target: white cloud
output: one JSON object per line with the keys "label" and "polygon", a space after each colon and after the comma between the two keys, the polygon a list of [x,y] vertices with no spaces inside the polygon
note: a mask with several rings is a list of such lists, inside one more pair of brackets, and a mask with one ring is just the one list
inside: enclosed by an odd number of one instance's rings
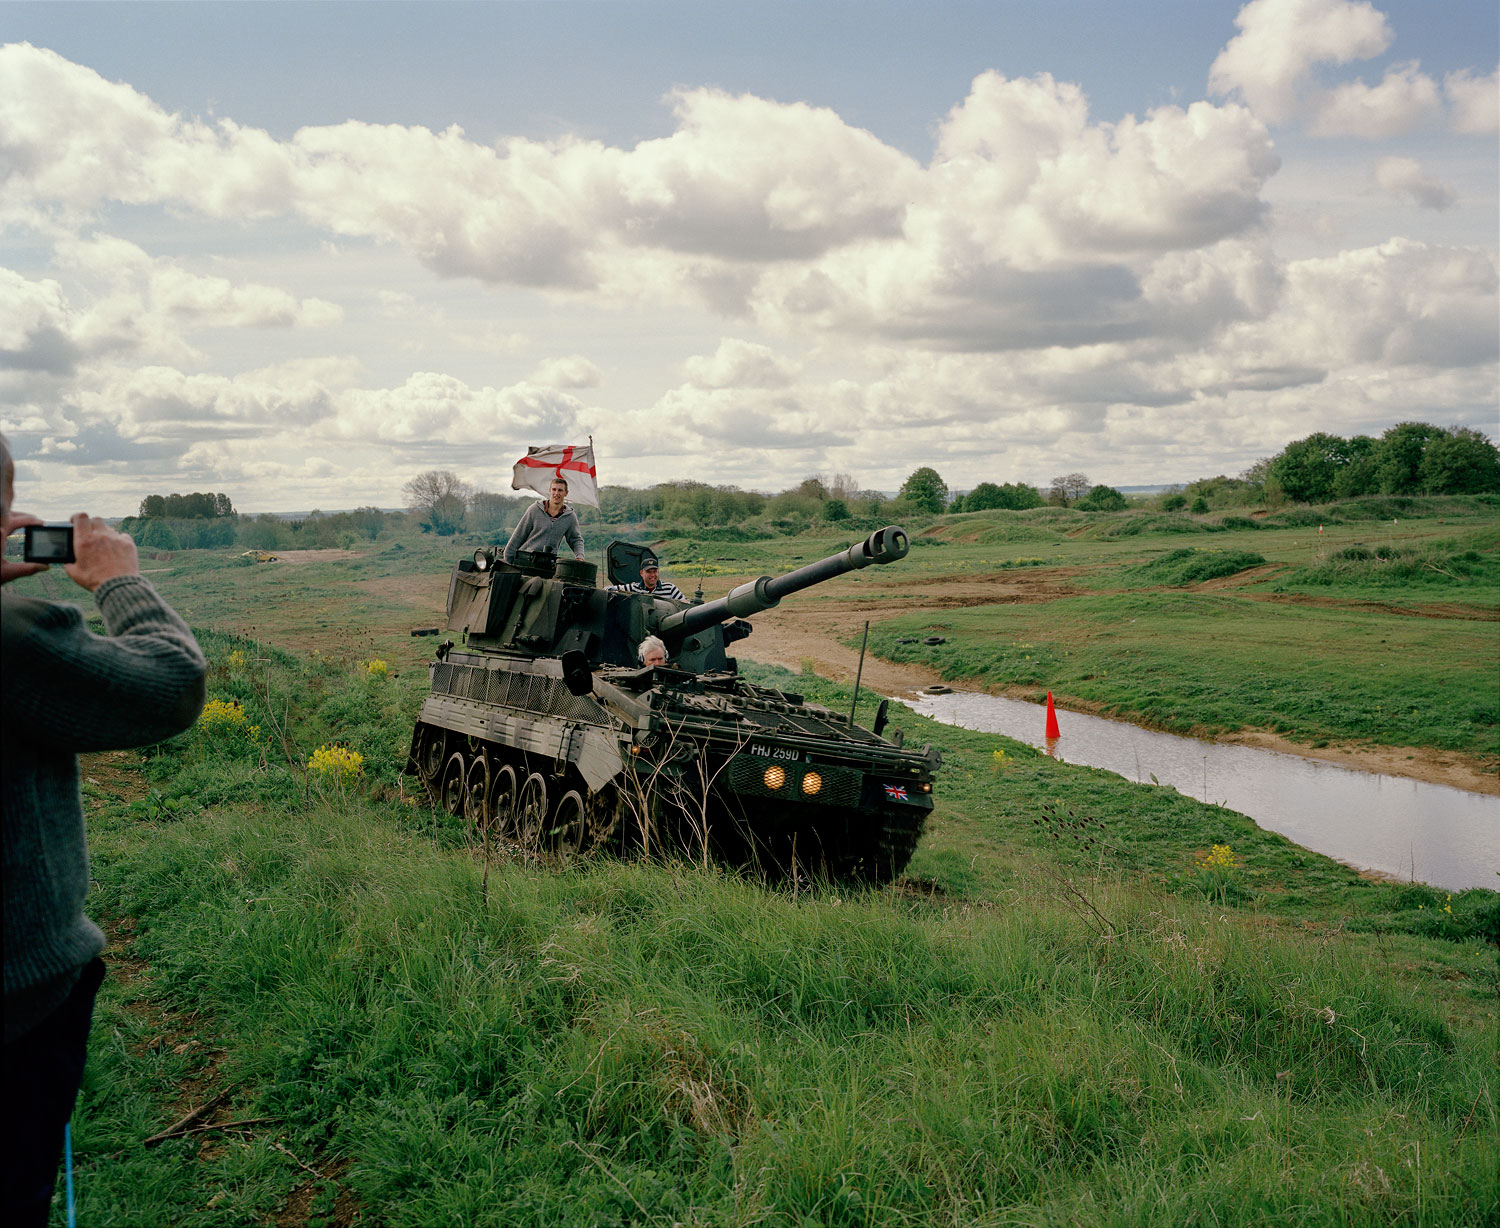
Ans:
{"label": "white cloud", "polygon": [[222,120],[216,127],[170,115],[128,85],[112,83],[52,52],[23,43],[0,47],[0,158],[11,170],[0,198],[0,220],[12,213],[24,217],[30,205],[85,212],[109,199],[138,205],[176,199],[211,216],[256,217],[279,211],[285,199],[291,171],[286,150],[263,132]]}
{"label": "white cloud", "polygon": [[580,400],[563,391],[525,382],[504,388],[473,387],[450,375],[432,372],[416,372],[397,388],[348,390],[337,397],[329,429],[344,439],[385,443],[435,445],[472,445],[482,439],[488,451],[493,441],[564,438],[577,434],[589,412]]}
{"label": "white cloud", "polygon": [[752,388],[765,389],[785,387],[793,381],[798,371],[798,365],[777,355],[767,346],[738,339],[724,338],[712,357],[695,356],[684,363],[684,370],[690,384],[700,389]]}
{"label": "white cloud", "polygon": [[343,319],[342,309],[321,299],[299,300],[283,290],[257,283],[235,284],[222,277],[199,275],[167,261],[155,260],[133,243],[107,236],[88,239],[64,239],[57,247],[55,267],[69,278],[75,295],[69,297],[57,280],[32,281],[9,269],[0,270],[0,369],[28,370],[68,376],[83,359],[125,355],[181,363],[198,357],[185,334],[200,329],[327,327]]}
{"label": "white cloud", "polygon": [[1241,9],[1234,22],[1241,32],[1229,42],[1210,67],[1209,89],[1217,95],[1239,94],[1263,120],[1274,125],[1286,124],[1298,115],[1309,75],[1320,64],[1340,65],[1377,56],[1388,48],[1394,38],[1384,16],[1369,3],[1346,0],[1253,0]]}
{"label": "white cloud", "polygon": [[1500,282],[1493,253],[1467,248],[1448,248],[1395,238],[1379,246],[1289,263],[1285,272],[1286,288],[1277,310],[1263,320],[1230,329],[1223,344],[1261,355],[1267,364],[1330,370],[1373,364],[1452,369],[1495,362],[1497,356],[1496,311]]}
{"label": "white cloud", "polygon": [[1467,70],[1452,73],[1444,78],[1444,90],[1450,102],[1452,127],[1459,133],[1482,135],[1500,131],[1500,67],[1486,77],[1476,78]]}
{"label": "white cloud", "polygon": [[1452,187],[1426,175],[1418,161],[1409,158],[1392,156],[1379,159],[1374,166],[1374,177],[1378,187],[1391,194],[1405,197],[1424,208],[1440,211],[1451,207],[1457,202],[1457,195]]}
{"label": "white cloud", "polygon": [[560,389],[578,389],[596,387],[601,383],[601,373],[593,362],[581,355],[564,356],[543,361],[528,378],[527,382],[541,386]]}
{"label": "white cloud", "polygon": [[1408,132],[1437,113],[1441,105],[1438,88],[1431,78],[1421,73],[1414,62],[1392,67],[1378,86],[1371,87],[1359,81],[1345,83],[1323,93],[1316,103],[1308,129],[1313,135],[1324,137],[1350,136],[1368,139],[1380,139]]}

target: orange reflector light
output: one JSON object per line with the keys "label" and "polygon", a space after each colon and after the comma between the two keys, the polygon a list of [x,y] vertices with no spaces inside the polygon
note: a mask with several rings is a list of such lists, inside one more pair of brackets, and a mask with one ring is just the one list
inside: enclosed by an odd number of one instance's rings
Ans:
{"label": "orange reflector light", "polygon": [[784,784],[786,777],[785,771],[780,765],[772,765],[766,769],[763,779],[766,787],[773,790],[781,788]]}
{"label": "orange reflector light", "polygon": [[809,796],[817,794],[821,787],[822,782],[820,774],[816,772],[809,772],[804,777],[802,781],[802,789],[805,794]]}

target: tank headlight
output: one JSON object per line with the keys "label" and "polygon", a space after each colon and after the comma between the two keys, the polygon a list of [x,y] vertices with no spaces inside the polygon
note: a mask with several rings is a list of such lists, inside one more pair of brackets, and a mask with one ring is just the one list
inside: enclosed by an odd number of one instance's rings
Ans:
{"label": "tank headlight", "polygon": [[480,548],[475,551],[473,557],[474,568],[479,571],[485,571],[489,569],[493,561],[490,552],[484,548]]}
{"label": "tank headlight", "polygon": [[769,789],[778,790],[785,784],[786,776],[784,768],[779,765],[772,765],[766,769],[763,779],[765,786]]}
{"label": "tank headlight", "polygon": [[815,795],[820,791],[822,783],[821,775],[814,771],[806,774],[803,778],[801,785],[802,791],[809,796]]}

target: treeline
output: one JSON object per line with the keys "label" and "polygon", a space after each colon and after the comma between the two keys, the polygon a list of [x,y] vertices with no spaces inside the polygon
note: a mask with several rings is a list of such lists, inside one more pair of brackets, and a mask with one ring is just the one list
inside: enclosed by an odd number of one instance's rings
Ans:
{"label": "treeline", "polygon": [[[583,526],[611,526],[622,534],[638,527],[660,534],[688,533],[702,540],[749,540],[830,527],[859,531],[919,516],[1054,506],[1101,512],[1124,511],[1133,504],[1119,491],[1075,471],[1054,478],[1046,492],[1027,483],[983,481],[965,493],[954,494],[934,467],[913,470],[895,497],[861,488],[849,473],[811,475],[775,495],[686,479],[643,487],[609,485],[599,490],[599,508],[574,505]],[[1319,432],[1295,441],[1237,477],[1208,476],[1134,504],[1169,512],[1208,512],[1379,495],[1428,495],[1500,493],[1500,450],[1477,429],[1406,422],[1380,435],[1346,438]],[[224,548],[271,550],[347,547],[407,524],[444,536],[466,531],[498,542],[508,535],[537,494],[476,489],[445,469],[419,473],[405,488],[409,511],[391,513],[372,506],[331,514],[315,511],[298,520],[237,515],[227,494],[153,495],[141,500],[142,516],[127,519],[123,525],[145,549]]]}
{"label": "treeline", "polygon": [[[599,508],[573,505],[582,525],[632,526],[649,524],[660,532],[682,527],[707,540],[741,540],[784,534],[795,534],[820,525],[847,524],[854,528],[898,514],[941,509],[947,493],[944,485],[936,507],[929,506],[920,484],[894,499],[875,491],[862,491],[848,474],[811,475],[781,493],[771,494],[689,480],[669,482],[641,488],[607,484],[599,490]],[[510,532],[526,508],[539,497],[531,492],[503,493],[471,488],[449,471],[427,471],[406,484],[405,491],[411,513],[423,531],[446,535],[462,531],[497,537]]]}
{"label": "treeline", "polygon": [[223,493],[194,492],[189,494],[149,495],[143,498],[139,506],[139,517],[144,518],[205,519],[232,517],[236,514],[229,496]]}
{"label": "treeline", "polygon": [[387,513],[373,506],[335,513],[315,511],[300,519],[287,519],[269,514],[225,518],[129,517],[120,526],[135,539],[140,549],[156,552],[186,549],[220,549],[232,547],[271,551],[296,549],[349,548],[361,540],[375,540],[384,531],[407,522],[404,513]]}
{"label": "treeline", "polygon": [[1500,451],[1482,432],[1466,427],[1445,428],[1408,421],[1388,429],[1378,439],[1361,434],[1348,439],[1320,432],[1293,442],[1266,463],[1264,482],[1266,497],[1308,503],[1377,494],[1472,494],[1500,491]]}

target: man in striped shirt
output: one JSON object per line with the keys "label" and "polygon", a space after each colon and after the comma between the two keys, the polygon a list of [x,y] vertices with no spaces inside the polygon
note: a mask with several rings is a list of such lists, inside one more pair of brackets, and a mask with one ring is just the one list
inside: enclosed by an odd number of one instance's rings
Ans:
{"label": "man in striped shirt", "polygon": [[674,583],[660,579],[659,559],[649,553],[642,556],[640,560],[640,582],[612,585],[610,590],[637,593],[645,593],[678,601],[687,601],[685,595]]}

